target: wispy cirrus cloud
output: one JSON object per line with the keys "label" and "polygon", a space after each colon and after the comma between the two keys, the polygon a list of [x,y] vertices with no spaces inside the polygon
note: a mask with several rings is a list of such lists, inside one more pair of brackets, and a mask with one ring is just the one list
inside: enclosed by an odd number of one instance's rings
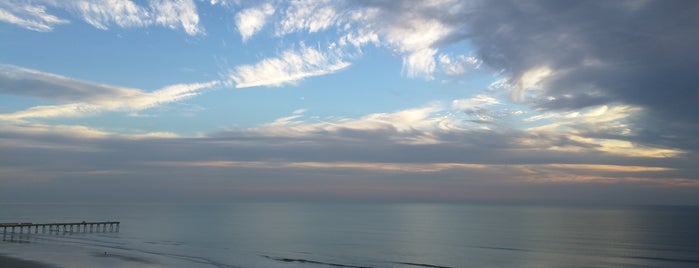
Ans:
{"label": "wispy cirrus cloud", "polygon": [[20,120],[36,118],[76,117],[93,115],[105,111],[138,111],[196,96],[200,90],[213,87],[219,84],[219,80],[202,83],[182,84],[173,85],[151,92],[147,92],[137,89],[112,86],[74,79],[58,75],[14,66],[2,65],[0,69],[0,92],[46,99],[61,102],[65,104],[35,106],[24,110],[0,115],[0,120]]}
{"label": "wispy cirrus cloud", "polygon": [[[368,138],[362,133],[381,132],[386,132],[386,136],[376,136],[375,139],[387,139],[398,143],[421,144],[440,142],[433,139],[435,132],[444,130],[452,124],[458,124],[454,118],[439,116],[438,113],[444,111],[444,106],[436,102],[422,107],[384,113],[373,113],[357,118],[336,118],[325,120],[308,122],[304,117],[303,112],[295,113],[287,117],[283,117],[253,129],[261,135],[271,136],[301,137],[323,133],[344,133],[349,134],[342,139],[363,139]],[[354,138],[351,133],[358,135]]]}
{"label": "wispy cirrus cloud", "polygon": [[267,58],[253,65],[242,65],[230,70],[229,76],[237,88],[242,88],[260,86],[278,86],[286,84],[292,84],[309,77],[330,74],[350,66],[350,63],[344,61],[339,52],[332,50],[323,52],[311,47],[302,46],[299,50],[288,50],[281,53],[280,57]]}
{"label": "wispy cirrus cloud", "polygon": [[283,13],[283,17],[277,22],[276,29],[277,35],[283,35],[299,31],[306,31],[313,33],[327,29],[337,23],[340,18],[337,5],[333,1],[323,0],[317,1],[299,1],[291,2],[290,4]]}
{"label": "wispy cirrus cloud", "polygon": [[150,2],[150,8],[153,13],[153,20],[155,24],[164,26],[173,29],[182,28],[188,35],[195,35],[204,34],[205,32],[203,28],[199,23],[199,14],[195,2],[192,0],[158,0]]}
{"label": "wispy cirrus cloud", "polygon": [[148,7],[138,5],[131,1],[115,1],[101,0],[99,1],[82,1],[66,2],[62,7],[74,10],[80,14],[82,19],[96,28],[106,30],[113,24],[123,28],[138,27],[143,27],[153,25],[159,25],[174,29],[181,29],[190,35],[195,35],[204,33],[203,29],[199,24],[199,17],[195,3],[190,0],[155,0],[150,2]]}
{"label": "wispy cirrus cloud", "polygon": [[147,9],[130,1],[75,1],[72,5],[65,7],[73,9],[80,14],[83,20],[96,28],[104,30],[108,29],[110,24],[115,24],[120,27],[142,27],[146,25],[149,15]]}
{"label": "wispy cirrus cloud", "polygon": [[16,25],[26,29],[42,32],[52,31],[56,25],[66,24],[70,21],[58,17],[54,15],[47,13],[45,5],[40,5],[29,2],[12,0],[0,2],[0,21]]}
{"label": "wispy cirrus cloud", "polygon": [[[402,73],[407,77],[416,78],[433,79],[437,68],[436,56],[441,42],[458,32],[459,28],[447,22],[457,16],[459,12],[450,12],[435,18],[434,14],[442,13],[445,8],[459,11],[466,5],[460,1],[423,2],[418,1],[396,2],[369,2],[317,1],[294,1],[284,8],[278,9],[273,13],[263,5],[242,10],[237,15],[239,29],[244,41],[259,30],[267,21],[274,25],[276,37],[281,37],[294,33],[304,33],[313,34],[333,29],[338,33],[337,42],[341,47],[352,46],[356,49],[368,44],[385,47],[398,53],[403,59]],[[246,23],[242,23],[242,17],[249,18]],[[454,66],[447,71],[452,71],[459,67]]]}
{"label": "wispy cirrus cloud", "polygon": [[97,0],[57,1],[45,0],[31,1],[13,0],[8,3],[0,5],[0,20],[31,30],[46,32],[52,30],[56,25],[68,23],[68,20],[49,13],[47,7],[64,10],[75,14],[87,23],[98,29],[107,30],[113,25],[124,28],[137,28],[158,25],[173,29],[181,29],[190,35],[204,34],[204,29],[199,23],[199,16],[195,2],[191,0],[150,0],[148,6],[143,6],[128,0],[121,1]]}
{"label": "wispy cirrus cloud", "polygon": [[450,76],[458,76],[467,73],[469,70],[481,68],[480,67],[483,61],[474,56],[469,56],[461,55],[454,57],[452,57],[446,54],[442,54],[438,57],[439,65],[443,69],[444,73]]}
{"label": "wispy cirrus cloud", "polygon": [[273,6],[269,3],[265,3],[257,7],[253,8],[249,8],[241,11],[236,15],[235,22],[238,29],[242,37],[243,42],[245,42],[256,33],[262,29],[266,22],[268,16],[274,14],[275,10]]}
{"label": "wispy cirrus cloud", "polygon": [[480,94],[482,95],[477,95],[471,98],[454,100],[452,102],[452,108],[460,110],[470,110],[477,109],[488,106],[498,104],[501,102],[499,100],[491,96]]}
{"label": "wispy cirrus cloud", "polygon": [[458,8],[458,2],[452,1],[444,1],[439,3],[425,2],[407,2],[385,3],[366,2],[355,5],[348,5],[332,2],[321,2],[309,1],[313,4],[298,5],[288,10],[285,18],[280,21],[277,28],[282,30],[277,32],[281,34],[299,31],[315,32],[337,25],[344,34],[340,39],[355,45],[361,45],[369,43],[379,44],[395,50],[403,56],[403,73],[409,77],[421,77],[427,79],[432,79],[436,66],[435,56],[438,51],[436,44],[454,31],[453,27],[428,14],[443,7]]}

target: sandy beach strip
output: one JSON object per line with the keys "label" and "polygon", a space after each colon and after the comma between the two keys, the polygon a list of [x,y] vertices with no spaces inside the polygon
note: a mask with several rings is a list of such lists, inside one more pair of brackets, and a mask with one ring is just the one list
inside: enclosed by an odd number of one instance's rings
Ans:
{"label": "sandy beach strip", "polygon": [[25,260],[11,257],[3,255],[0,255],[0,267],[26,268],[56,268],[59,266],[54,266],[34,261]]}

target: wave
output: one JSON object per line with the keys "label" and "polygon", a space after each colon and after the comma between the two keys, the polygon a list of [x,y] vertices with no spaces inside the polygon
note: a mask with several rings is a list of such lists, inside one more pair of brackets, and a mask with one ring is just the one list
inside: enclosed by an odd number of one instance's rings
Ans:
{"label": "wave", "polygon": [[[344,264],[329,262],[320,261],[298,258],[292,258],[274,257],[266,255],[261,255],[262,257],[273,260],[283,262],[290,262],[308,264],[315,264],[328,266],[350,268],[375,268],[372,266],[358,265]],[[434,268],[451,268],[453,267],[446,266],[427,264],[422,263],[406,262],[388,262],[390,263],[404,265],[423,267]]]}
{"label": "wave", "polygon": [[419,263],[405,262],[394,262],[392,263],[398,264],[416,266],[422,267],[437,268],[451,268],[453,267],[445,266],[435,265]]}
{"label": "wave", "polygon": [[[101,238],[106,237],[84,236],[75,236],[71,235],[65,236],[59,236],[35,234],[25,235],[23,240],[5,241],[6,242],[28,243],[39,242],[45,245],[70,245],[88,248],[92,250],[91,256],[96,257],[104,257],[115,258],[127,262],[133,262],[142,264],[153,264],[153,262],[147,258],[134,256],[140,254],[151,255],[165,257],[193,263],[209,265],[221,268],[241,268],[241,267],[223,263],[210,259],[204,257],[164,252],[133,247],[130,243],[119,241],[109,241]],[[169,243],[144,241],[145,244],[162,245],[170,245],[179,246],[178,242]],[[127,254],[131,252],[135,254]]]}
{"label": "wave", "polygon": [[699,259],[680,259],[676,258],[656,257],[636,256],[629,256],[626,258],[639,259],[647,260],[664,261],[669,262],[688,263],[699,263]]}
{"label": "wave", "polygon": [[375,267],[368,266],[364,266],[352,265],[342,264],[327,262],[317,261],[305,259],[287,258],[283,258],[273,257],[265,255],[261,255],[262,257],[273,260],[284,262],[292,262],[308,264],[314,264],[330,266],[338,267],[355,268],[373,268]]}

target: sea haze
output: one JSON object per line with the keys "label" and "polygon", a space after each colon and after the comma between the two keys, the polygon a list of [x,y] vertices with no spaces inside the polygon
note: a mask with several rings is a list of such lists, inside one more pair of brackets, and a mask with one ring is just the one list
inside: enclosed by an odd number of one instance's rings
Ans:
{"label": "sea haze", "polygon": [[577,267],[696,267],[699,263],[699,207],[565,206],[425,204],[272,203],[200,204],[74,204],[0,203],[0,222],[34,222],[32,223],[120,220],[121,226],[119,233],[5,234],[0,245],[0,255],[39,261],[65,267],[552,267],[556,266]]}

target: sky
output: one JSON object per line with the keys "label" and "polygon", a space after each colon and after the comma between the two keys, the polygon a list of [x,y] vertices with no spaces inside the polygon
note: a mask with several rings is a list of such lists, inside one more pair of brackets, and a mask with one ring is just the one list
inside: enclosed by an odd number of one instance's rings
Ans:
{"label": "sky", "polygon": [[699,205],[699,74],[699,2],[690,0],[568,1],[483,1],[479,0],[377,1],[108,0],[6,0],[0,2],[0,202],[142,202],[329,201],[641,204]]}

